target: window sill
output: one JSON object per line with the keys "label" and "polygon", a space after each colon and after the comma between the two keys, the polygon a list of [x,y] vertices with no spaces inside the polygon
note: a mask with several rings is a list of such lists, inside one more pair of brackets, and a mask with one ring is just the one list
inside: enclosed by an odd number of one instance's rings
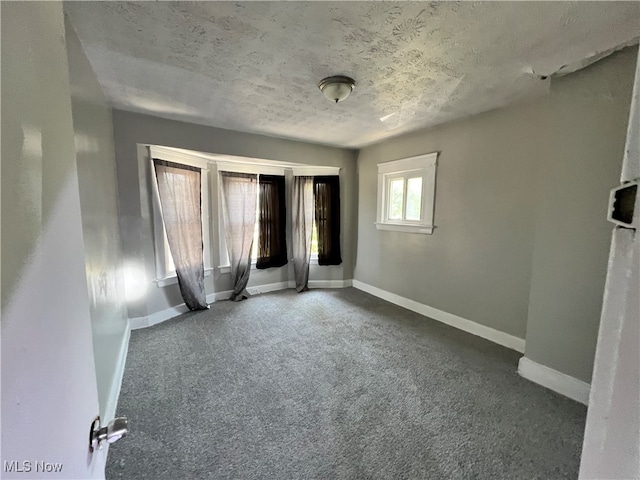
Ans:
{"label": "window sill", "polygon": [[[179,284],[178,283],[177,275],[174,273],[173,275],[169,275],[165,277],[152,280],[159,288],[175,284]],[[205,268],[204,273],[204,277],[211,276],[213,269],[211,268]]]}
{"label": "window sill", "polygon": [[401,224],[387,223],[375,222],[376,228],[379,230],[391,231],[395,231],[409,233],[421,234],[425,234],[432,235],[435,226],[430,225],[423,225]]}

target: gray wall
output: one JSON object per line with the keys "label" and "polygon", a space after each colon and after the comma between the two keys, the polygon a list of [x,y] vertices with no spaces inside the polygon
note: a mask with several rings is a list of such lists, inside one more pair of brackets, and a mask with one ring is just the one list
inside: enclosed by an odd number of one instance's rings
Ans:
{"label": "gray wall", "polygon": [[71,93],[71,100],[83,230],[85,260],[91,315],[96,373],[101,416],[106,419],[108,403],[116,401],[118,363],[122,355],[128,326],[123,284],[121,246],[118,223],[118,209],[111,109],[107,104],[97,79],[70,22],[66,19],[65,24]]}
{"label": "gray wall", "polygon": [[[611,230],[605,219],[608,189],[617,183],[623,152],[636,49],[627,49],[578,73],[552,81],[548,96],[434,128],[405,135],[362,149],[358,159],[359,191],[357,260],[353,278],[366,283],[527,340],[525,353],[533,360],[583,380],[590,380]],[[435,233],[429,236],[375,230],[377,163],[440,150],[436,182]]]}
{"label": "gray wall", "polygon": [[[128,304],[129,318],[143,317],[182,303],[177,284],[159,288],[152,282],[156,275],[149,176],[149,163],[146,158],[143,144],[161,145],[212,153],[252,157],[313,165],[323,165],[341,167],[341,246],[344,263],[338,267],[311,267],[310,280],[322,280],[351,279],[353,275],[355,244],[355,236],[357,188],[355,151],[305,143],[163,119],[156,117],[115,110],[113,115],[120,211],[120,223],[125,261],[137,265],[144,274],[144,281],[147,287],[145,296]],[[289,277],[289,267],[264,271],[253,271],[249,285],[259,285],[287,281]],[[230,275],[216,270],[211,277],[204,278],[207,294],[231,289]],[[217,194],[212,188],[213,201],[212,216],[212,247],[217,250],[217,224],[215,217]]]}
{"label": "gray wall", "polygon": [[[538,154],[539,138],[530,128],[540,114],[535,104],[499,110],[428,130],[406,135],[363,149],[358,158],[359,187],[357,260],[354,278],[377,287],[521,338],[525,336],[534,230],[535,185],[533,180]],[[440,151],[436,174],[435,229],[433,235],[424,235],[376,230],[377,163],[435,151]]]}
{"label": "gray wall", "polygon": [[545,136],[540,145],[543,151],[538,160],[538,192],[536,204],[536,224],[526,342],[526,357],[584,381],[590,383],[601,310],[612,225],[606,221],[609,189],[619,183],[637,52],[636,48],[623,51],[573,75],[553,81],[550,98],[545,102],[544,130]]}

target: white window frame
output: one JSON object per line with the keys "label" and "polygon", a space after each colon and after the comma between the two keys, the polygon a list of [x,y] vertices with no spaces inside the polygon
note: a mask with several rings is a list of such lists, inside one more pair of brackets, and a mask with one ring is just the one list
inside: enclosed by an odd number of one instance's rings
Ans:
{"label": "white window frame", "polygon": [[[217,167],[216,178],[218,182],[219,204],[221,207],[222,203],[219,172],[223,171],[255,174],[259,177],[261,175],[279,175],[286,176],[286,171],[290,170],[294,176],[340,175],[340,167],[324,166],[284,166],[270,165],[258,162],[254,163],[232,163],[221,161],[217,161]],[[219,234],[220,264],[219,268],[222,273],[226,273],[230,271],[230,265],[226,243],[223,209],[219,208]],[[310,260],[310,264],[318,265],[318,254],[311,254]],[[256,259],[251,259],[251,269],[256,270]]]}
{"label": "white window frame", "polygon": [[[287,178],[289,174],[314,176],[321,175],[339,175],[340,167],[307,165],[282,161],[222,154],[213,154],[177,148],[143,144],[147,152],[145,161],[149,162],[152,182],[152,211],[154,223],[154,240],[156,256],[156,278],[154,282],[159,287],[178,283],[175,272],[166,272],[165,268],[168,245],[162,219],[153,158],[159,158],[169,161],[197,167],[202,170],[202,204],[205,277],[211,276],[212,266],[216,262],[219,274],[228,274],[231,269],[228,258],[223,218],[219,172],[224,171],[243,173],[283,175]],[[220,247],[217,253],[211,243],[216,234],[218,238],[213,240]],[[317,255],[312,255],[311,264],[317,264]],[[210,217],[210,212],[218,217]],[[251,268],[255,268],[254,261]]]}
{"label": "white window frame", "polygon": [[[219,268],[222,273],[230,272],[230,262],[226,242],[224,218],[222,207],[222,191],[220,177],[220,172],[224,171],[228,172],[254,174],[258,177],[261,175],[276,175],[285,176],[285,167],[271,165],[244,163],[231,163],[222,161],[217,163],[216,179],[218,185],[219,225],[219,230],[218,234],[220,253],[220,264]],[[256,259],[251,258],[251,269],[256,270]]]}
{"label": "white window frame", "polygon": [[169,252],[167,236],[162,216],[157,181],[153,159],[157,158],[176,163],[197,167],[201,169],[201,207],[203,244],[204,276],[209,277],[212,272],[210,241],[210,220],[209,163],[197,157],[177,152],[172,149],[155,146],[149,146],[149,158],[152,183],[152,205],[154,225],[154,240],[156,256],[156,277],[154,281],[158,287],[162,287],[178,283],[176,271],[170,272],[166,271],[166,266],[168,262]]}
{"label": "white window frame", "polygon": [[[375,224],[378,230],[396,231],[409,233],[426,234],[432,234],[435,227],[433,223],[435,200],[435,181],[438,152],[415,156],[378,164],[377,217]],[[389,218],[389,184],[391,180],[401,178],[405,180],[405,187],[408,178],[422,177],[421,210],[421,218],[417,220],[398,220]],[[403,204],[403,216],[406,208]]]}
{"label": "white window frame", "polygon": [[[293,176],[338,176],[340,173],[340,167],[320,166],[313,166],[300,166],[292,168]],[[318,253],[311,253],[310,258],[310,265],[318,265]],[[315,220],[315,213],[312,224],[312,235],[314,230],[317,236],[317,226]]]}

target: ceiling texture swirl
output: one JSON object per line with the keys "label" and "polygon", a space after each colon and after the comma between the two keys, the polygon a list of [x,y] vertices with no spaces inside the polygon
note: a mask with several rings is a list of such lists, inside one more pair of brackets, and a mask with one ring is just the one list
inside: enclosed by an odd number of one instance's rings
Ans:
{"label": "ceiling texture swirl", "polygon": [[[109,102],[115,108],[212,126],[356,149],[398,134],[436,125],[547,93],[550,75],[569,72],[626,45],[637,43],[640,32],[640,2],[273,2],[69,2],[64,5]],[[317,88],[318,81],[330,75],[346,75],[356,80],[356,88],[347,101],[330,103]]]}

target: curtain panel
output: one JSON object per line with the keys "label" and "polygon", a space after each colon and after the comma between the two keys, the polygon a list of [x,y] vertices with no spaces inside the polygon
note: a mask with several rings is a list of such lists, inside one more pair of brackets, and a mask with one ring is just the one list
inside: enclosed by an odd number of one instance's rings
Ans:
{"label": "curtain panel", "polygon": [[257,175],[227,172],[220,172],[221,196],[225,234],[231,269],[231,276],[233,284],[233,291],[230,300],[239,301],[249,296],[246,289],[249,279],[251,267],[251,252],[254,234],[256,215],[257,183]]}
{"label": "curtain panel", "polygon": [[309,176],[294,176],[293,182],[292,201],[292,233],[293,243],[292,248],[294,263],[294,271],[296,288],[297,292],[308,290],[309,264],[310,262],[314,210],[313,201],[313,177]]}
{"label": "curtain panel", "polygon": [[315,176],[313,182],[313,186],[315,206],[315,218],[317,230],[318,242],[318,265],[338,265],[342,263],[340,251],[340,189],[339,176]]}
{"label": "curtain panel", "polygon": [[256,269],[263,269],[274,267],[280,267],[287,264],[286,223],[285,182],[285,177],[276,175],[261,175],[259,176],[258,217],[258,243]]}
{"label": "curtain panel", "polygon": [[154,163],[158,187],[162,217],[171,254],[175,265],[180,291],[185,303],[190,310],[198,310],[208,308],[204,286],[203,238],[202,229],[201,202],[201,170],[198,168],[157,159],[154,159]]}

